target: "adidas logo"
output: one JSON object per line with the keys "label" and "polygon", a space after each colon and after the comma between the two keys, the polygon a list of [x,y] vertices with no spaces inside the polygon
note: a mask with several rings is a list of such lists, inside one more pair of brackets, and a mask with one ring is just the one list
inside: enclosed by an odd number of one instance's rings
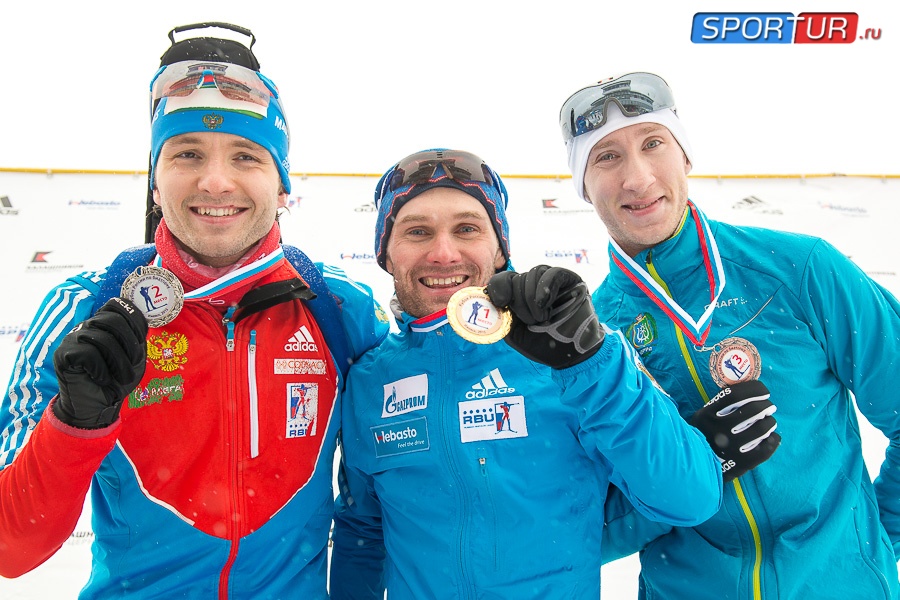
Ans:
{"label": "adidas logo", "polygon": [[295,332],[285,345],[284,348],[285,351],[306,352],[316,352],[318,349],[314,339],[311,335],[306,326],[302,326],[299,330]]}
{"label": "adidas logo", "polygon": [[495,368],[479,382],[473,385],[471,390],[467,392],[465,397],[468,399],[481,399],[501,395],[510,394],[515,392],[515,388],[509,387],[505,381],[497,368]]}

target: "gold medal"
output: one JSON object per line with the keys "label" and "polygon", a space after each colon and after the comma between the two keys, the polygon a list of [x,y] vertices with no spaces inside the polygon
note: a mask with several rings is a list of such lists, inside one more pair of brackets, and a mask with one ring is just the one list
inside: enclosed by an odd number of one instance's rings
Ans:
{"label": "gold medal", "polygon": [[743,381],[758,379],[761,373],[761,357],[755,346],[747,340],[737,337],[733,337],[721,341],[715,345],[711,354],[709,363],[711,376],[720,387],[734,384]]}
{"label": "gold medal", "polygon": [[472,286],[464,288],[453,294],[448,302],[447,313],[449,324],[459,336],[471,342],[481,344],[491,344],[503,339],[509,331],[512,323],[512,317],[509,311],[495,307],[484,288]]}
{"label": "gold medal", "polygon": [[175,275],[166,269],[150,265],[138,268],[126,278],[121,289],[121,296],[130,301],[141,310],[147,319],[148,325],[155,328],[166,325],[176,318],[183,306],[184,293],[182,284]]}

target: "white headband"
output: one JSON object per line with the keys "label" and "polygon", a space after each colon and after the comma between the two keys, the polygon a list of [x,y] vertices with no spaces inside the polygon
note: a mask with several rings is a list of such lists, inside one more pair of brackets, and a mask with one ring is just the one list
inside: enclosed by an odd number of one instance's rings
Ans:
{"label": "white headband", "polygon": [[588,201],[584,195],[584,176],[590,152],[597,143],[609,134],[626,127],[643,123],[655,123],[665,126],[672,134],[681,147],[689,162],[693,164],[692,151],[687,136],[685,128],[672,109],[663,109],[647,113],[634,117],[625,117],[614,102],[607,107],[607,121],[603,126],[586,134],[578,136],[565,144],[568,156],[568,163],[577,195],[583,200]]}

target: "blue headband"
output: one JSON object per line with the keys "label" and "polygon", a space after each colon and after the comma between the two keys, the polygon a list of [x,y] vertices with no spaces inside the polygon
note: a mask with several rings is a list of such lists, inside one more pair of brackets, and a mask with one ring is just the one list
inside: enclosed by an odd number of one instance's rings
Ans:
{"label": "blue headband", "polygon": [[[377,263],[386,271],[386,249],[397,213],[408,202],[425,191],[438,187],[447,187],[461,190],[476,199],[485,209],[491,221],[506,262],[503,269],[509,266],[509,232],[506,211],[508,196],[505,186],[497,173],[482,163],[489,182],[463,179],[448,176],[443,166],[437,166],[432,176],[425,181],[398,186],[394,186],[396,170],[401,163],[397,163],[382,176],[375,189],[375,205],[378,210],[375,235],[375,252]],[[433,149],[422,152],[442,152],[449,155],[454,151],[445,149]]]}
{"label": "blue headband", "polygon": [[[291,187],[289,175],[290,164],[288,159],[290,136],[277,89],[273,82],[260,73],[232,65],[226,66],[233,71],[237,68],[243,69],[249,76],[258,78],[270,95],[267,107],[253,111],[239,110],[221,94],[204,95],[202,106],[180,107],[170,111],[169,101],[176,102],[181,98],[161,97],[154,111],[151,127],[151,170],[150,179],[155,185],[154,172],[163,144],[169,139],[180,134],[196,132],[212,132],[233,134],[247,139],[265,148],[273,157],[286,193],[290,193]],[[166,69],[178,67],[183,69],[185,63],[176,63],[158,70],[150,89],[155,89],[154,84]]]}

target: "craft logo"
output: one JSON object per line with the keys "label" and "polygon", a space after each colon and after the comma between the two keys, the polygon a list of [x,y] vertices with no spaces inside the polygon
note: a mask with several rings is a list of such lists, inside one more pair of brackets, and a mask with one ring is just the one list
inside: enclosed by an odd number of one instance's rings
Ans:
{"label": "craft logo", "polygon": [[693,18],[691,33],[691,42],[699,44],[720,44],[724,43],[757,44],[845,44],[860,40],[878,40],[881,36],[881,28],[858,28],[858,13],[844,12],[803,12],[798,15],[784,12],[772,13],[696,13]]}
{"label": "craft logo", "polygon": [[113,209],[121,206],[121,202],[117,201],[81,200],[69,200],[67,205],[81,208],[94,209]]}
{"label": "craft logo", "polygon": [[563,250],[545,250],[545,258],[561,258],[574,259],[576,264],[589,264],[588,253],[587,249],[581,248],[583,249]]}
{"label": "craft logo", "polygon": [[63,270],[84,269],[84,264],[56,264],[46,258],[54,251],[36,251],[31,259],[30,264],[26,267],[26,271],[33,272],[45,272]]}
{"label": "craft logo", "polygon": [[12,207],[11,201],[8,196],[0,196],[0,215],[18,215],[18,209]]}

